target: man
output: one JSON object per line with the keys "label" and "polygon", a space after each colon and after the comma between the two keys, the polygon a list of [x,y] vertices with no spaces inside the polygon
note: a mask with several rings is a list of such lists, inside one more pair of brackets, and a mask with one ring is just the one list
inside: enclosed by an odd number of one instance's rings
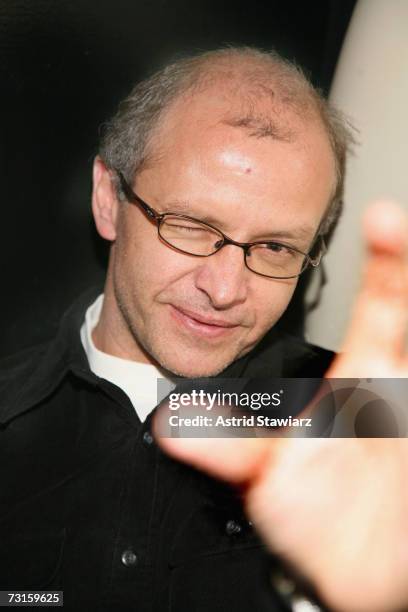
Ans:
{"label": "man", "polygon": [[64,318],[56,341],[9,360],[2,371],[2,462],[0,583],[1,589],[63,589],[66,610],[254,610],[287,610],[287,603],[268,583],[269,571],[281,562],[267,555],[242,510],[236,492],[161,454],[150,433],[158,377],[323,376],[333,354],[280,333],[275,326],[291,300],[298,278],[307,266],[317,266],[340,211],[346,151],[351,137],[339,114],[329,107],[295,67],[278,57],[247,49],[227,49],[179,61],[138,85],[123,103],[114,119],[108,124],[94,166],[92,208],[99,235],[112,242],[104,296],[86,295]]}

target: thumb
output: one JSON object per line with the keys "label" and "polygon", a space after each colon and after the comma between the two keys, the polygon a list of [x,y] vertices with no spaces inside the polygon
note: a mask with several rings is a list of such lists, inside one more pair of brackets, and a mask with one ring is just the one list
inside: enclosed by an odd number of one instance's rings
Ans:
{"label": "thumb", "polygon": [[278,452],[278,446],[286,441],[281,439],[270,440],[263,438],[194,438],[184,437],[176,438],[166,437],[165,421],[167,417],[167,411],[159,408],[153,420],[153,434],[160,447],[167,453],[179,460],[190,464],[197,468],[205,471],[211,475],[228,481],[234,484],[244,484],[256,479],[266,461],[266,457],[273,452]]}

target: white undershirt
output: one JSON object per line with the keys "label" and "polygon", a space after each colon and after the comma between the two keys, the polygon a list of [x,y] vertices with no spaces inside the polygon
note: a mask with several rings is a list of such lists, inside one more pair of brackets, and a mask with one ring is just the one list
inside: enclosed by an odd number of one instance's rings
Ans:
{"label": "white undershirt", "polygon": [[[144,422],[149,413],[154,409],[158,402],[157,383],[158,378],[162,379],[166,378],[170,384],[171,380],[164,376],[163,372],[153,365],[120,358],[103,352],[96,348],[92,338],[92,332],[99,320],[104,297],[102,293],[88,308],[85,315],[85,320],[80,331],[81,341],[87,356],[91,371],[98,376],[111,382],[123,390],[129,398],[141,422]],[[176,385],[172,384],[172,389]]]}

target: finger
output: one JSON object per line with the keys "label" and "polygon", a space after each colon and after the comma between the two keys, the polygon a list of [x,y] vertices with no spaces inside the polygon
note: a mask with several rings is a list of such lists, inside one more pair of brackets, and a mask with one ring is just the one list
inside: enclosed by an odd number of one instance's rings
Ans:
{"label": "finger", "polygon": [[[364,221],[364,230],[367,247],[367,256],[361,289],[356,302],[350,327],[342,350],[345,356],[349,354],[355,364],[371,363],[375,360],[385,368],[384,375],[386,376],[386,363],[393,364],[402,357],[404,349],[408,312],[408,265],[407,261],[408,243],[408,217],[395,203],[384,201],[375,204],[368,209]],[[348,375],[360,375],[357,371]],[[334,375],[339,375],[336,371]]]}

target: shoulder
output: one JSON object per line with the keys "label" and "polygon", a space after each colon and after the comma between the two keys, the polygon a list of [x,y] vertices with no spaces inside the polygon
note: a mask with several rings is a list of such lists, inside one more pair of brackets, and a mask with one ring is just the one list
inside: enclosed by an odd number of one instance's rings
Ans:
{"label": "shoulder", "polygon": [[283,352],[283,376],[288,377],[323,377],[335,357],[335,353],[327,349],[310,343],[300,338],[285,333],[282,338]]}
{"label": "shoulder", "polygon": [[4,424],[42,402],[47,397],[51,395],[70,371],[89,373],[89,366],[87,357],[81,342],[80,330],[84,320],[86,310],[100,292],[100,287],[91,287],[72,304],[63,316],[54,336],[47,342],[27,349],[0,361],[0,423]]}
{"label": "shoulder", "polygon": [[0,420],[6,409],[9,407],[10,403],[14,403],[24,390],[28,381],[34,377],[37,369],[49,349],[50,343],[44,343],[22,350],[17,353],[2,359],[0,362]]}
{"label": "shoulder", "polygon": [[16,381],[33,371],[41,358],[45,355],[50,344],[47,342],[27,348],[0,360],[0,390],[11,380],[15,379]]}
{"label": "shoulder", "polygon": [[319,378],[324,376],[335,356],[335,352],[310,343],[301,338],[283,331],[271,330],[256,349],[251,360],[251,376],[271,376],[289,378]]}

